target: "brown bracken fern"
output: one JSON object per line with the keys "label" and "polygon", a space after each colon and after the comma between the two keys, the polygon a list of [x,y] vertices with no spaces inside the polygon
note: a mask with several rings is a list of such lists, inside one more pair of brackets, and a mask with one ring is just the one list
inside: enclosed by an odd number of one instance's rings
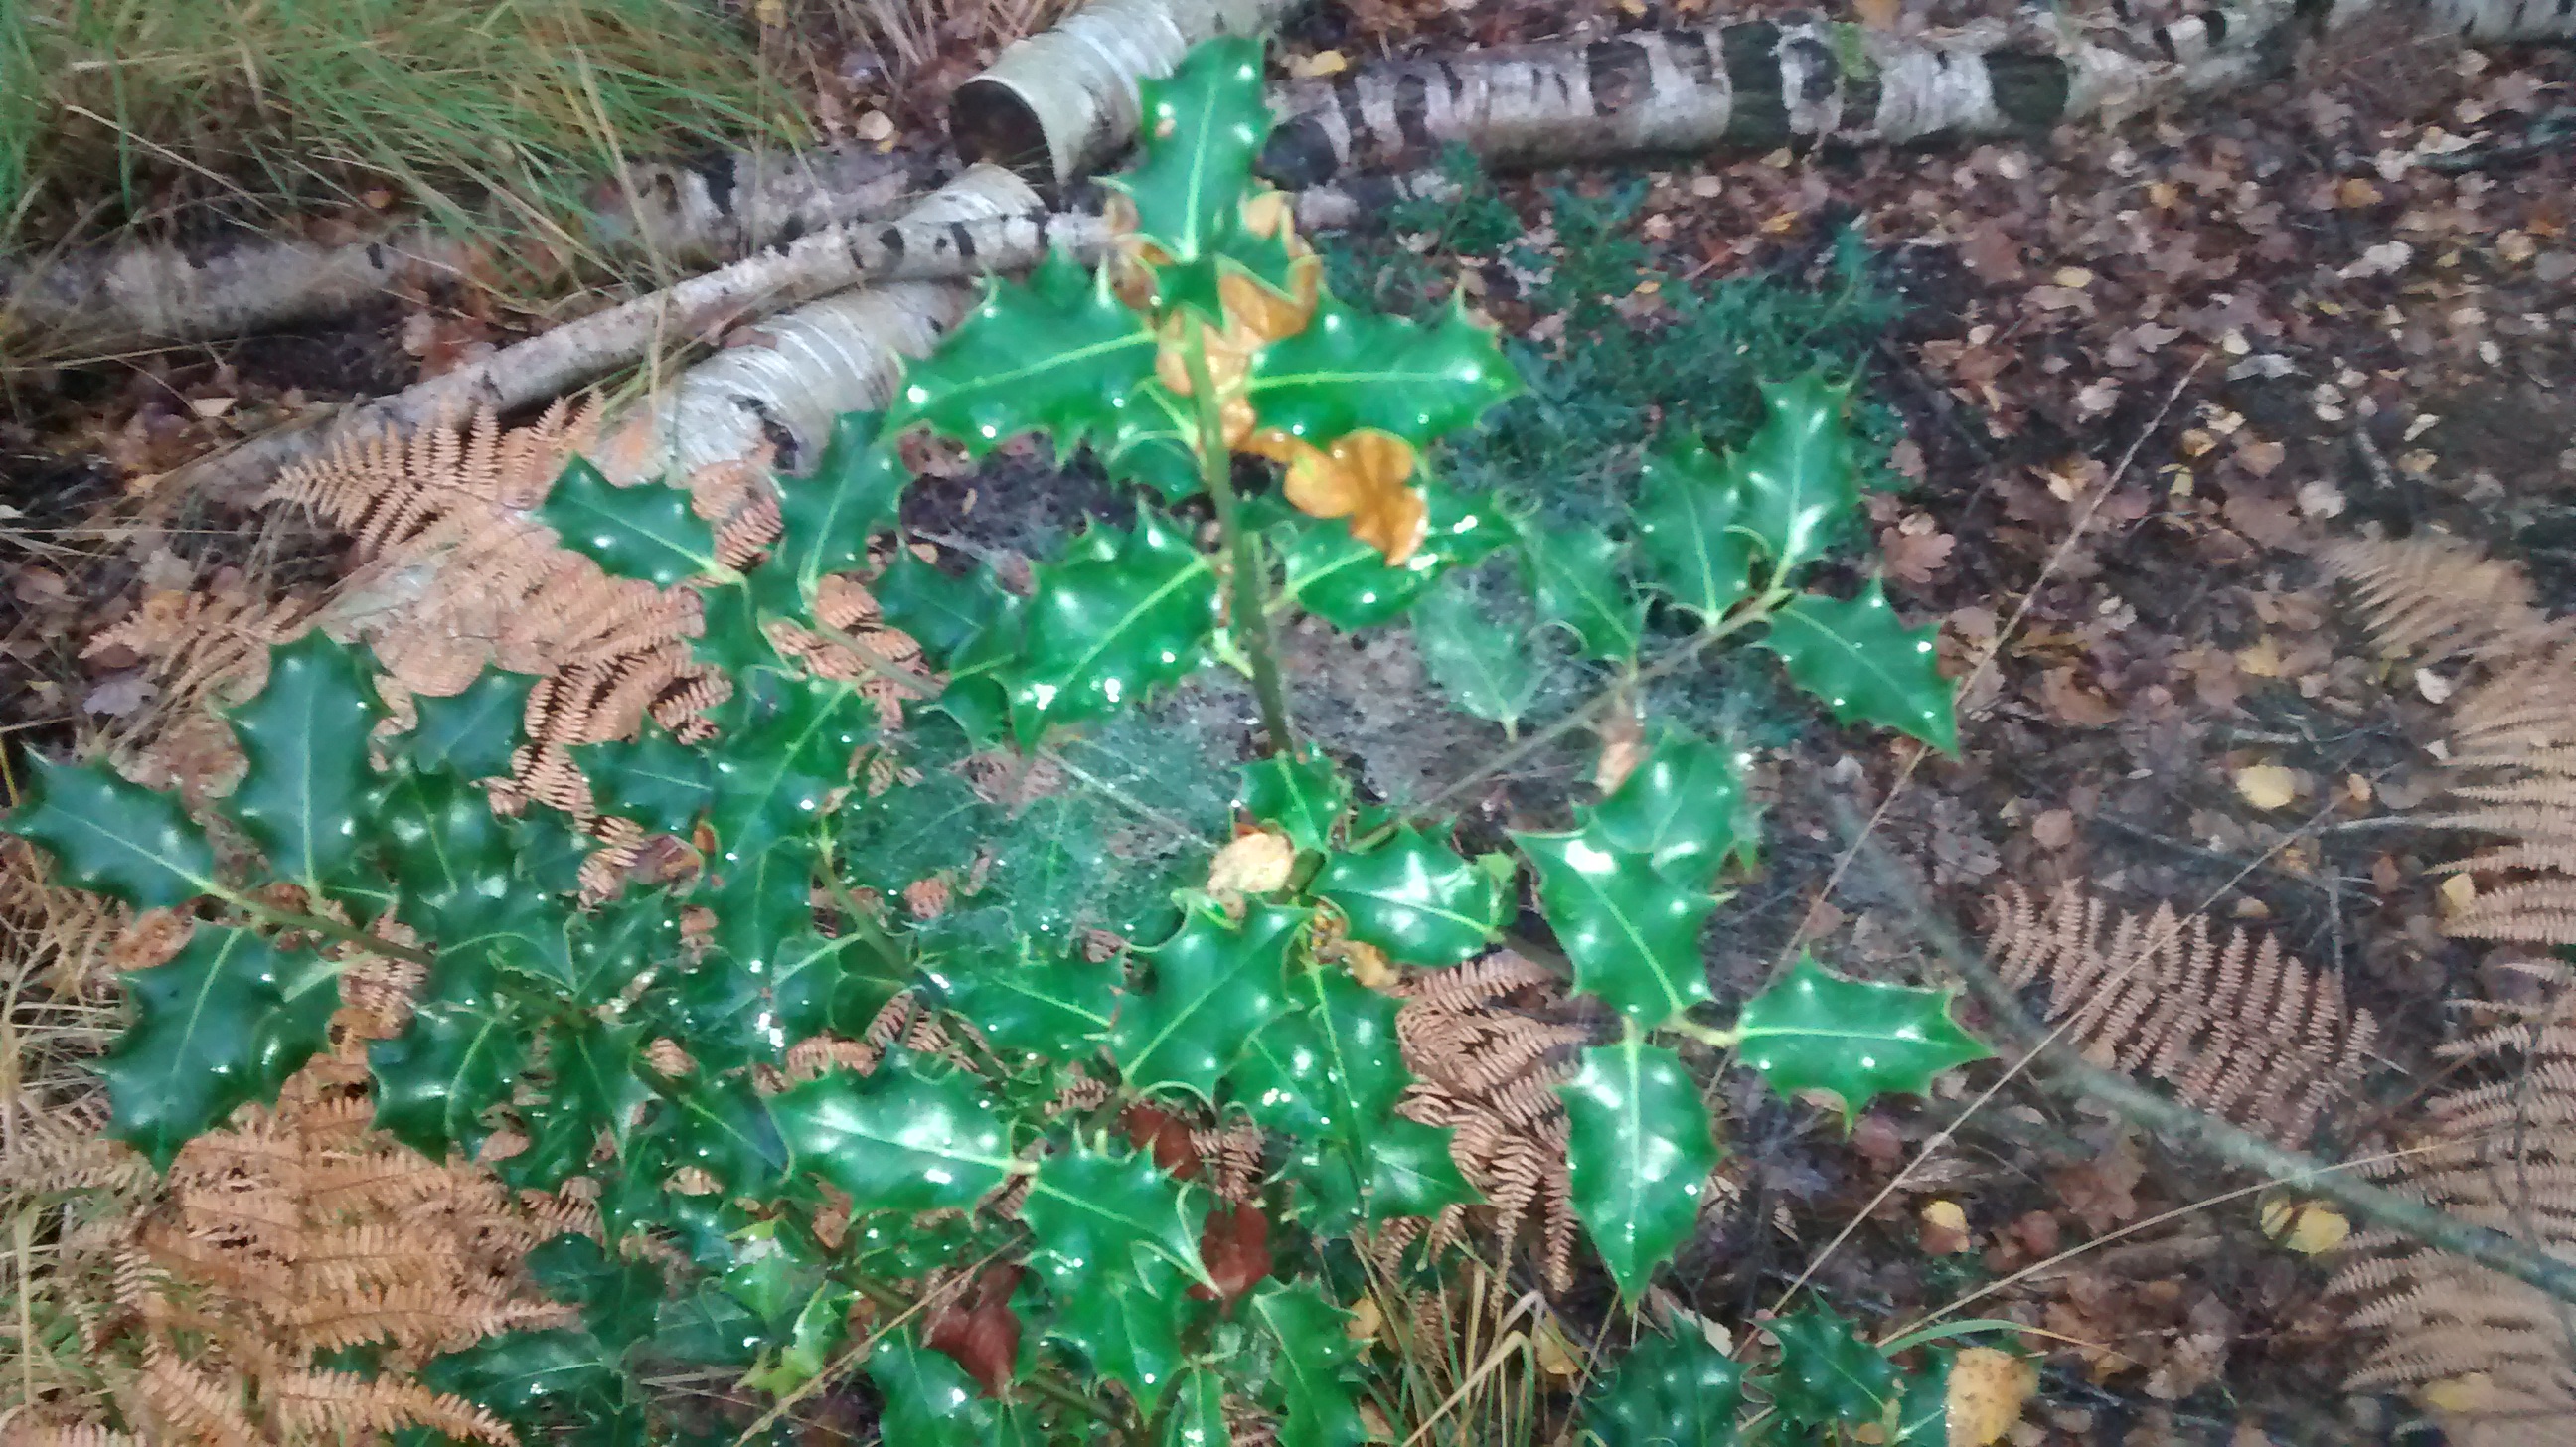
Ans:
{"label": "brown bracken fern", "polygon": [[2317,554],[2327,574],[2351,586],[2374,642],[2383,654],[2432,662],[2460,656],[2493,660],[2527,650],[2534,642],[2565,641],[2536,608],[2531,584],[2517,566],[2487,557],[2472,544],[2437,533],[2396,540],[2359,538],[2330,541]]}
{"label": "brown bracken fern", "polygon": [[2162,1080],[2183,1101],[2283,1144],[2304,1147],[2326,1106],[2352,1086],[2366,1068],[2377,1025],[2368,1013],[2348,1008],[2339,976],[2312,969],[2284,953],[2273,939],[2242,932],[2220,937],[2203,914],[2179,918],[2168,905],[2145,917],[2116,911],[2079,888],[2064,889],[2045,908],[2015,885],[1990,899],[1996,920],[1989,944],[1998,971],[2013,986],[2047,983],[2046,1019],[2068,1023],[2067,1042],[2104,1065]]}
{"label": "brown bracken fern", "polygon": [[1410,975],[1392,988],[1407,1001],[1396,1022],[1405,1065],[1417,1077],[1399,1109],[1408,1117],[1434,1126],[1455,1127],[1451,1155],[1488,1204],[1482,1207],[1449,1206],[1427,1224],[1410,1218],[1393,1222],[1381,1246],[1398,1253],[1421,1238],[1435,1251],[1465,1239],[1471,1209],[1487,1213],[1500,1247],[1509,1250],[1526,1222],[1534,1228],[1537,1255],[1551,1288],[1562,1292],[1571,1284],[1576,1224],[1569,1197],[1566,1111],[1554,1087],[1571,1077],[1571,1056],[1592,1038],[1587,1027],[1553,1017],[1565,1003],[1562,982],[1546,969],[1513,953],[1501,952],[1452,967]]}
{"label": "brown bracken fern", "polygon": [[[2352,1238],[2329,1292],[2347,1308],[2347,1321],[2380,1337],[2350,1383],[2362,1391],[2409,1390],[2436,1412],[2450,1440],[2464,1447],[2539,1447],[2576,1440],[2576,1314],[2542,1292],[2393,1232],[2367,1232]],[[2545,1006],[2502,1007],[2507,1021],[2445,1048],[2444,1055],[2472,1081],[2433,1097],[2420,1124],[2417,1149],[2367,1169],[2387,1182],[2461,1218],[2495,1229],[2562,1258],[2576,1258],[2576,1022],[2564,967],[2534,966],[2552,998]]]}

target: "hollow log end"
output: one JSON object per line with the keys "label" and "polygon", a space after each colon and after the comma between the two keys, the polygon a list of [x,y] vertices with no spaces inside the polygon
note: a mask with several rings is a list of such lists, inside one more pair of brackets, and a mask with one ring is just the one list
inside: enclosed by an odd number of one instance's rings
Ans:
{"label": "hollow log end", "polygon": [[969,162],[988,162],[1008,168],[1042,189],[1062,184],[1041,118],[1015,87],[990,75],[974,77],[958,87],[951,101],[950,134],[961,155]]}

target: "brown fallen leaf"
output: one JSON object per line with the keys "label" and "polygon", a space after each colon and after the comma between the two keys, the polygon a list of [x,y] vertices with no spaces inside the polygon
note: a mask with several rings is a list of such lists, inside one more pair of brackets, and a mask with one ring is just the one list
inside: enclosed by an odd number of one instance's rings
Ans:
{"label": "brown fallen leaf", "polygon": [[1947,1441],[1950,1447],[1986,1447],[2000,1439],[2020,1420],[2025,1405],[2037,1388],[2038,1371],[2036,1362],[1995,1348],[1971,1347],[1960,1350],[1952,1361],[1947,1384]]}

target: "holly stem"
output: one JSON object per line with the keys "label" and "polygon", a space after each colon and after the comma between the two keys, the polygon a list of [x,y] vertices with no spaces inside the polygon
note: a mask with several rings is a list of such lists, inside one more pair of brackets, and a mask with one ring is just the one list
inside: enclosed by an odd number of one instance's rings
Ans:
{"label": "holly stem", "polygon": [[223,891],[218,895],[228,903],[271,925],[320,935],[383,957],[429,967],[434,966],[435,958],[427,952],[395,943],[323,917],[278,909],[247,895]]}
{"label": "holly stem", "polygon": [[1204,328],[1193,326],[1186,357],[1198,422],[1197,454],[1203,481],[1213,500],[1220,533],[1228,550],[1232,598],[1228,609],[1235,633],[1249,658],[1254,689],[1271,749],[1295,757],[1296,746],[1263,593],[1265,580],[1254,534],[1240,523],[1238,498],[1231,477],[1232,453],[1225,440],[1222,409],[1206,354]]}
{"label": "holly stem", "polygon": [[1682,1017],[1677,1017],[1656,1028],[1697,1042],[1712,1049],[1725,1050],[1734,1048],[1740,1038],[1740,1031],[1719,1029]]}

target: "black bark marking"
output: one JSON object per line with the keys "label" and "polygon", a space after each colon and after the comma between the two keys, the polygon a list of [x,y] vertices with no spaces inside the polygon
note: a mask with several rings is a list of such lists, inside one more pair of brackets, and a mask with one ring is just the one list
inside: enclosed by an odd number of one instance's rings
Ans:
{"label": "black bark marking", "polygon": [[738,394],[732,399],[736,406],[751,416],[763,439],[772,449],[772,465],[789,473],[802,471],[799,440],[791,427],[774,413],[765,399],[754,395]]}
{"label": "black bark marking", "polygon": [[972,229],[966,222],[952,222],[950,229],[958,256],[962,262],[970,264],[976,259],[977,249]]}
{"label": "black bark marking", "polygon": [[1840,80],[1841,68],[1835,52],[1820,39],[1811,35],[1800,35],[1785,43],[1783,50],[1794,50],[1806,63],[1802,93],[1797,99],[1812,105],[1820,105],[1831,100]]}
{"label": "black bark marking", "polygon": [[375,272],[382,273],[388,270],[384,247],[379,242],[370,242],[366,249],[369,268]]}
{"label": "black bark marking", "polygon": [[1331,91],[1335,105],[1342,119],[1352,149],[1355,154],[1375,138],[1359,94],[1359,79],[1352,78],[1333,81]]}
{"label": "black bark marking", "polygon": [[740,152],[726,152],[715,157],[698,168],[706,184],[710,203],[719,217],[730,219],[734,216],[733,199],[739,189],[739,168],[742,158]]}
{"label": "black bark marking", "polygon": [[1698,30],[1674,32],[1667,36],[1668,46],[1685,75],[1694,85],[1704,89],[1710,86],[1716,78],[1715,61],[1705,32]]}
{"label": "black bark marking", "polygon": [[2015,129],[2033,135],[2042,135],[2062,119],[2072,90],[2066,64],[2056,56],[2014,51],[1990,51],[1983,58],[1989,74],[1991,92],[1997,112]]}
{"label": "black bark marking", "polygon": [[1260,156],[1258,167],[1261,174],[1279,185],[1295,188],[1319,184],[1337,172],[1341,160],[1321,122],[1313,116],[1299,116],[1273,131]]}
{"label": "black bark marking", "polygon": [[1761,150],[1775,149],[1791,140],[1782,94],[1778,27],[1765,20],[1727,26],[1719,35],[1732,98],[1724,142]]}
{"label": "black bark marking", "polygon": [[2214,9],[2203,12],[2202,17],[2207,31],[2209,45],[2213,50],[2224,43],[2228,27],[2228,22],[2223,12]]}
{"label": "black bark marking", "polygon": [[1436,147],[1437,143],[1428,126],[1428,99],[1430,82],[1418,68],[1408,68],[1396,79],[1393,109],[1399,135],[1404,145],[1426,149]]}
{"label": "black bark marking", "polygon": [[900,264],[906,254],[908,242],[904,230],[899,226],[888,226],[880,232],[879,238],[885,266],[890,269]]}
{"label": "black bark marking", "polygon": [[1590,93],[1596,115],[1615,115],[1652,97],[1651,57],[1643,43],[1622,39],[1596,43],[1585,47],[1585,60]]}

